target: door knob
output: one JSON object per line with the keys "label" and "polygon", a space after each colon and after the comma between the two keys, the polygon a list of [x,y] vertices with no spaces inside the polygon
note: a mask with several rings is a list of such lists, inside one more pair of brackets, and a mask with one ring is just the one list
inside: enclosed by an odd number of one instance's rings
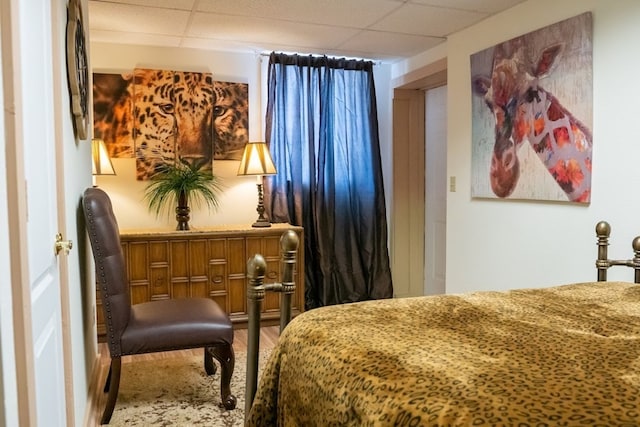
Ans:
{"label": "door knob", "polygon": [[73,242],[70,240],[63,240],[62,234],[58,233],[57,235],[56,233],[56,240],[54,248],[56,257],[58,254],[59,256],[60,251],[64,250],[67,255],[69,252],[73,247]]}

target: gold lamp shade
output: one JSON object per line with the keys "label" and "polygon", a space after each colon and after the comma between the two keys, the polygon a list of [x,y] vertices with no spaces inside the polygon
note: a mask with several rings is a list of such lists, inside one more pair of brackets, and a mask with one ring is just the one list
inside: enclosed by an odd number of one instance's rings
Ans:
{"label": "gold lamp shade", "polygon": [[105,143],[102,139],[97,139],[92,139],[92,175],[115,175],[115,171],[107,151]]}
{"label": "gold lamp shade", "polygon": [[245,147],[238,171],[236,175],[253,175],[257,176],[258,199],[258,205],[256,210],[259,215],[258,220],[251,226],[256,227],[270,227],[271,225],[264,215],[265,208],[263,202],[263,185],[262,181],[264,175],[273,175],[277,173],[275,166],[272,160],[268,146],[265,142],[249,142]]}
{"label": "gold lamp shade", "polygon": [[265,142],[249,142],[245,147],[238,171],[237,175],[272,175],[277,173],[276,169],[272,160],[268,146]]}

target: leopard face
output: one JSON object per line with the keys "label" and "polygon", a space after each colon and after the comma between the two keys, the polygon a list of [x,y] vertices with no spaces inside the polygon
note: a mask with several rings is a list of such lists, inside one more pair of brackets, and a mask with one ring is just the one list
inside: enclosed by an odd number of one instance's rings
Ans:
{"label": "leopard face", "polygon": [[248,141],[248,84],[213,81],[211,73],[196,73],[146,69],[136,69],[133,74],[94,74],[94,136],[104,139],[111,157],[136,157],[136,175],[138,180],[148,180],[164,166],[179,158],[207,169],[211,169],[213,160],[237,160],[241,158],[244,146]]}
{"label": "leopard face", "polygon": [[159,70],[137,69],[134,74],[134,132],[136,136],[137,180],[146,180],[162,169],[163,165],[172,163],[178,158],[210,170],[212,166],[213,154],[212,126],[213,96],[213,79],[210,73],[194,73]]}
{"label": "leopard face", "polygon": [[241,83],[221,82],[217,81],[213,83],[214,101],[213,112],[214,128],[214,158],[218,160],[240,160],[245,146],[248,141],[248,85]]}

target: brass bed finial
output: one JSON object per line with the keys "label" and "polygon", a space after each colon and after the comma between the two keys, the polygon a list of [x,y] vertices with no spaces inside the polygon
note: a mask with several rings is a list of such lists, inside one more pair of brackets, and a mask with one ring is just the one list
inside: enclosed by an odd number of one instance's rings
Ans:
{"label": "brass bed finial", "polygon": [[634,258],[627,260],[612,260],[608,259],[608,253],[609,237],[611,232],[611,228],[608,222],[604,221],[600,221],[596,225],[595,229],[598,241],[598,256],[596,261],[597,275],[597,281],[606,281],[608,268],[621,265],[634,268],[634,283],[640,283],[640,236],[636,237],[631,244],[634,251]]}

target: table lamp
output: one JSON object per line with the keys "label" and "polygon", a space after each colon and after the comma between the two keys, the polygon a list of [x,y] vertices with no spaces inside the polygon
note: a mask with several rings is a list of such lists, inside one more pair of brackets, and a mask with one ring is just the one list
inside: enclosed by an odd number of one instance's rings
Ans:
{"label": "table lamp", "polygon": [[103,139],[94,138],[92,141],[92,164],[93,186],[97,188],[95,176],[99,175],[115,175],[115,171],[107,151],[105,143]]}
{"label": "table lamp", "polygon": [[252,224],[252,227],[271,227],[270,222],[264,217],[263,190],[263,177],[266,175],[275,175],[277,172],[271,157],[268,146],[265,142],[250,142],[246,144],[239,167],[237,175],[254,175],[257,177],[258,199],[258,205],[256,210],[259,216],[256,222]]}

